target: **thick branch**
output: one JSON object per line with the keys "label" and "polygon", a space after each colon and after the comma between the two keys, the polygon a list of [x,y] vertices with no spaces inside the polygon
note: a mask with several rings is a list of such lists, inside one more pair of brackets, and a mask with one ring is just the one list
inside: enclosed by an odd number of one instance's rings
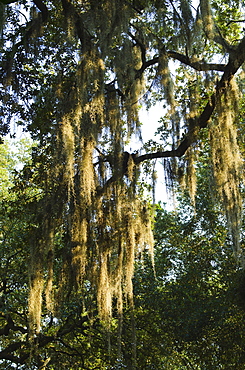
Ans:
{"label": "thick branch", "polygon": [[200,61],[193,61],[192,58],[190,58],[187,56],[174,51],[169,50],[168,52],[167,50],[167,55],[171,58],[179,61],[182,63],[187,65],[198,71],[211,71],[209,70],[224,71],[225,69],[225,64],[215,63],[206,63],[204,60]]}
{"label": "thick branch", "polygon": [[[203,61],[194,61],[186,55],[173,51],[170,50],[165,53],[171,58],[177,60],[186,65],[189,66],[195,70],[200,71],[211,71],[215,70],[217,71],[224,72],[226,65],[221,63],[208,63],[202,60]],[[140,78],[144,71],[149,67],[158,63],[159,63],[159,56],[144,62],[142,66],[136,73],[136,78]]]}
{"label": "thick branch", "polygon": [[[140,37],[136,37],[136,36],[129,32],[128,34],[129,34],[132,39],[136,42],[136,46],[137,45],[140,47],[141,53],[142,64],[144,65],[146,61],[146,46],[144,44],[143,40],[140,39]],[[137,30],[138,32],[140,31],[138,30]]]}
{"label": "thick branch", "polygon": [[29,357],[29,353],[26,353],[26,354],[19,357],[13,354],[17,351],[20,350],[23,346],[23,342],[21,341],[10,344],[4,350],[0,351],[0,359],[4,360],[9,360],[16,364],[24,364],[26,359]]}
{"label": "thick branch", "polygon": [[9,315],[2,314],[1,316],[5,318],[7,322],[5,326],[4,327],[0,329],[0,335],[5,335],[5,336],[9,335],[10,330],[15,331],[19,331],[23,333],[23,334],[27,333],[27,329],[22,327],[23,326],[15,325],[13,320],[11,316]]}

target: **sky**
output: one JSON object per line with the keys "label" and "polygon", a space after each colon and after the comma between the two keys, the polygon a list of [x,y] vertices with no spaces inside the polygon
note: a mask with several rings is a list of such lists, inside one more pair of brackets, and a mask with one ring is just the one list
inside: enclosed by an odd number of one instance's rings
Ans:
{"label": "sky", "polygon": [[[139,116],[142,123],[141,132],[142,130],[142,138],[144,144],[149,140],[152,139],[157,141],[157,138],[154,136],[157,129],[161,124],[159,122],[160,118],[163,117],[164,113],[163,102],[158,102],[155,106],[151,107],[148,112],[144,109],[141,110]],[[157,172],[157,178],[155,192],[155,201],[156,203],[160,201],[163,203],[168,203],[168,207],[172,207],[172,200],[169,193],[167,195],[165,180],[164,170],[162,160],[158,159],[156,162],[156,166],[155,168]],[[142,142],[141,145],[142,147]]]}

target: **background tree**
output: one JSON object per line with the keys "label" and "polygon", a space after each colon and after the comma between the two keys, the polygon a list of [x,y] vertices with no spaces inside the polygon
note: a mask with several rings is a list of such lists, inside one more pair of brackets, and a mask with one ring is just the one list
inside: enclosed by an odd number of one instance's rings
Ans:
{"label": "background tree", "polygon": [[135,315],[137,338],[137,357],[139,369],[153,369],[157,368],[174,369],[243,369],[245,360],[244,356],[245,350],[243,341],[244,331],[244,273],[232,257],[231,238],[227,230],[225,218],[221,211],[220,206],[213,194],[210,180],[208,160],[203,158],[200,167],[196,168],[198,191],[195,207],[191,206],[191,200],[186,191],[179,199],[178,209],[171,211],[167,211],[159,207],[156,212],[155,235],[155,273],[149,259],[146,255],[143,263],[138,261],[134,279],[135,295]]}

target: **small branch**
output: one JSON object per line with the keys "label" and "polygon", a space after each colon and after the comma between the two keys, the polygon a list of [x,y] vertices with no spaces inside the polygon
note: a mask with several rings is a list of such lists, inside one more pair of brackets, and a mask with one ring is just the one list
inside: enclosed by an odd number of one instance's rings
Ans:
{"label": "small branch", "polygon": [[44,360],[41,366],[41,368],[40,366],[38,370],[45,370],[46,369],[46,365],[50,362],[51,358],[49,357],[45,360]]}
{"label": "small branch", "polygon": [[143,8],[141,9],[137,8],[132,4],[130,4],[132,3],[126,0],[124,0],[124,2],[137,12],[139,15],[142,15]]}
{"label": "small branch", "polygon": [[245,22],[245,19],[241,19],[243,20],[231,20],[225,25],[228,26],[233,23],[241,23]]}

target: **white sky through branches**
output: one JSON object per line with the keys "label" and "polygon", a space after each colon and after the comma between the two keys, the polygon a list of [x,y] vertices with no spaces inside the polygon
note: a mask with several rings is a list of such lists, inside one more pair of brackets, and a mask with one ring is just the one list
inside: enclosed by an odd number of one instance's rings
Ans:
{"label": "white sky through branches", "polygon": [[[148,111],[143,109],[140,113],[140,119],[142,123],[142,139],[145,144],[150,139],[158,141],[155,135],[157,128],[161,125],[160,120],[164,115],[163,102],[159,102]],[[167,194],[165,181],[164,168],[161,159],[157,159],[156,162],[155,169],[157,173],[157,179],[155,187],[155,201],[157,204],[160,200],[163,203],[167,203],[168,206],[172,207],[172,201],[170,195],[171,194]]]}

